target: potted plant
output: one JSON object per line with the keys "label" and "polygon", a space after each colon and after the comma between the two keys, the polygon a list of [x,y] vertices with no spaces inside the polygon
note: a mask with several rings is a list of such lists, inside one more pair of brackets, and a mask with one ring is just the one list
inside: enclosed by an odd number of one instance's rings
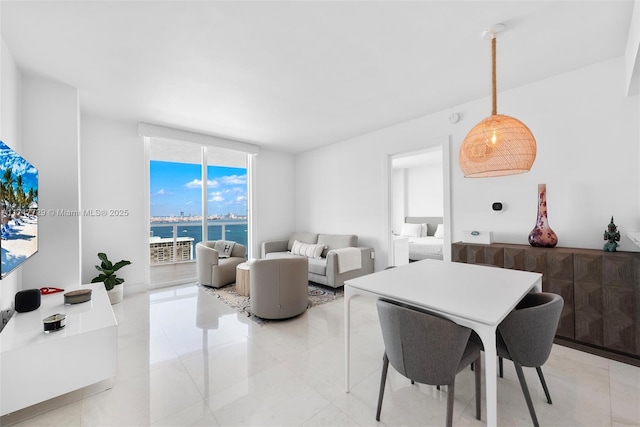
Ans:
{"label": "potted plant", "polygon": [[125,266],[131,264],[131,262],[127,260],[122,260],[114,264],[108,259],[106,253],[97,253],[98,257],[101,261],[101,266],[96,265],[95,268],[101,273],[90,282],[92,283],[103,282],[109,296],[112,305],[113,304],[121,302],[123,295],[123,289],[121,285],[124,281],[124,279],[116,277],[116,271]]}

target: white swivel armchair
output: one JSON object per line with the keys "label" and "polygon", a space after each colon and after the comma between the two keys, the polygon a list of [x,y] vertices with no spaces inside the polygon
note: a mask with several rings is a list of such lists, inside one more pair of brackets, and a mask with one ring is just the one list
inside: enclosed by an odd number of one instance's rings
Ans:
{"label": "white swivel armchair", "polygon": [[208,241],[206,242],[201,242],[196,245],[196,259],[198,278],[200,284],[217,288],[235,282],[236,276],[236,266],[246,261],[246,246],[235,243],[229,257],[225,258],[221,257],[219,252],[214,248],[217,241]]}
{"label": "white swivel armchair", "polygon": [[266,319],[284,319],[296,316],[304,312],[308,305],[308,259],[301,257],[291,258],[261,259],[253,260],[250,264],[250,310],[256,316]]}

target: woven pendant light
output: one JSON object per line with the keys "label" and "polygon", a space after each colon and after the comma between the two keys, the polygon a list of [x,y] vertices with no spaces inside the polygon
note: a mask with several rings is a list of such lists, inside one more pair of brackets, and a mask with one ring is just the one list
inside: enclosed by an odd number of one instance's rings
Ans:
{"label": "woven pendant light", "polygon": [[492,64],[492,115],[484,119],[473,128],[466,136],[460,149],[459,163],[465,177],[475,178],[510,175],[528,172],[535,161],[537,147],[535,139],[528,127],[518,119],[505,115],[497,114],[496,65],[496,33],[504,29],[504,25],[498,24],[489,31],[491,38]]}

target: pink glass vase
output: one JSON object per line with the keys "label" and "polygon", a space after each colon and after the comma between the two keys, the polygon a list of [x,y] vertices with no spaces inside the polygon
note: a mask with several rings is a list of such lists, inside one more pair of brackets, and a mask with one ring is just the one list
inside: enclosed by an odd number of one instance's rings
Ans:
{"label": "pink glass vase", "polygon": [[538,184],[538,208],[536,225],[530,233],[528,237],[528,240],[531,246],[540,247],[555,247],[558,242],[558,238],[554,231],[549,226],[547,214],[546,189],[546,184]]}

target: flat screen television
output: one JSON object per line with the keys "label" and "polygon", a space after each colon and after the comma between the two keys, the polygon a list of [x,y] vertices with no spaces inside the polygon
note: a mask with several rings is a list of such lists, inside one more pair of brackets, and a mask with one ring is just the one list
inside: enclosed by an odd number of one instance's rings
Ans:
{"label": "flat screen television", "polygon": [[0,250],[1,254],[0,279],[5,277],[38,251],[38,170],[30,163],[5,143],[0,140],[0,209],[1,213],[0,228]]}

